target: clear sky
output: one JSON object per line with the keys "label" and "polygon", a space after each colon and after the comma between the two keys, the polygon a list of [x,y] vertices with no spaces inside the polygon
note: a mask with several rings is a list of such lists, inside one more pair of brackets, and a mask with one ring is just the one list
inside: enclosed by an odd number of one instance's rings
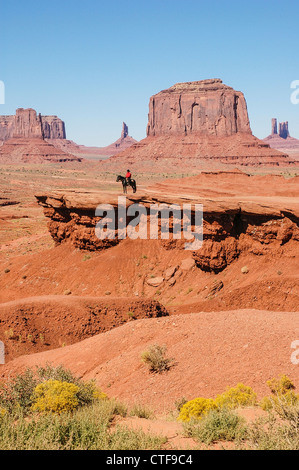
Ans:
{"label": "clear sky", "polygon": [[298,42],[299,20],[299,0],[146,0],[53,0],[45,2],[38,0],[0,0],[0,80],[4,81],[6,89],[6,102],[0,106],[0,114],[14,114],[17,107],[31,107],[44,114],[57,115],[65,121],[68,138],[80,144],[99,146],[107,145],[119,138],[123,120],[129,127],[129,134],[138,140],[145,137],[150,96],[178,82],[192,81],[210,78],[221,78],[223,82],[245,94],[253,133],[262,139],[270,133],[272,116],[281,121],[289,120],[290,134],[299,139],[299,105],[290,104],[291,82],[299,79]]}

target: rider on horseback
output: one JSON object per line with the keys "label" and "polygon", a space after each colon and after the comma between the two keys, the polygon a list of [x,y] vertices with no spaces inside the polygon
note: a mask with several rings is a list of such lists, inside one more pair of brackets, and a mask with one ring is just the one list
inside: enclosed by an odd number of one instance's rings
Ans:
{"label": "rider on horseback", "polygon": [[136,193],[136,183],[135,179],[132,179],[131,176],[132,176],[130,170],[127,170],[127,172],[126,176],[124,176],[118,175],[116,181],[117,182],[122,182],[124,195],[125,194],[127,193],[127,188],[128,186],[132,188],[133,189],[133,193]]}

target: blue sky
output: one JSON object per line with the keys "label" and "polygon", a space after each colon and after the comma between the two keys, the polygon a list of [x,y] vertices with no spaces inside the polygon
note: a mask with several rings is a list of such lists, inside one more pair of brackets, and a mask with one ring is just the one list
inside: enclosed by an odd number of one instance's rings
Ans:
{"label": "blue sky", "polygon": [[279,121],[288,120],[291,134],[299,139],[299,105],[290,104],[291,82],[299,79],[298,50],[299,2],[291,0],[212,1],[202,0],[109,0],[54,0],[47,2],[32,0],[0,0],[1,33],[0,78],[6,85],[6,104],[0,106],[0,114],[14,114],[17,107],[32,107],[43,114],[56,114],[66,122],[67,137],[83,145],[105,146],[119,138],[123,120],[128,124],[130,135],[139,140],[145,137],[149,100],[150,96],[178,82],[217,78],[245,94],[253,133],[262,139],[270,133],[271,117],[277,117]]}

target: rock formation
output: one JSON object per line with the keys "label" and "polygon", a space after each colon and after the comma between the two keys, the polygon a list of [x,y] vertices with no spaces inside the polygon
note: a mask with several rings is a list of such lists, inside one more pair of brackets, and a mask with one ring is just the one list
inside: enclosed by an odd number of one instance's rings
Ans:
{"label": "rock formation", "polygon": [[65,124],[63,121],[56,116],[42,116],[42,121],[43,135],[45,139],[66,139],[66,135]]}
{"label": "rock formation", "polygon": [[277,119],[273,118],[272,121],[272,125],[271,134],[263,140],[266,143],[272,148],[288,154],[291,159],[295,160],[298,165],[299,158],[299,140],[291,136],[289,130],[289,125],[288,121],[282,122],[277,125]]}
{"label": "rock formation", "polygon": [[125,139],[129,134],[128,133],[128,125],[127,127],[126,123],[123,122],[123,125],[121,135],[121,140]]}
{"label": "rock formation", "polygon": [[52,145],[51,141],[63,141],[66,136],[64,122],[56,116],[44,116],[37,114],[35,110],[30,108],[28,109],[18,108],[15,116],[0,116],[0,139],[3,145],[0,146],[0,163],[4,164],[17,163],[34,163],[80,161],[82,159]]}
{"label": "rock formation", "polygon": [[0,164],[20,164],[29,163],[33,164],[71,162],[81,162],[82,159],[63,151],[41,138],[27,138],[17,137],[5,141],[1,147],[0,145]]}
{"label": "rock formation", "polygon": [[4,141],[10,138],[11,137],[13,132],[14,116],[0,116],[0,141]]}
{"label": "rock formation", "polygon": [[37,114],[35,110],[30,108],[28,109],[18,108],[15,116],[0,116],[0,140],[5,141],[12,138],[34,138],[57,139],[66,139],[65,125],[63,121],[56,116],[42,116],[41,114]]}
{"label": "rock formation", "polygon": [[275,118],[273,118],[272,121],[272,131],[271,135],[277,135],[278,131],[277,123],[277,119]]}
{"label": "rock formation", "polygon": [[[203,219],[203,232],[204,242],[202,248],[192,253],[197,267],[204,271],[219,273],[242,254],[249,252],[259,256],[270,254],[274,256],[284,245],[290,242],[299,243],[299,204],[297,200],[299,195],[299,177],[288,180],[281,176],[249,176],[240,172],[225,173],[203,173],[195,177],[159,183],[152,187],[150,192],[137,195],[128,195],[126,202],[128,206],[137,202],[146,207],[149,222],[151,204],[178,204],[181,208],[183,203],[190,203],[194,209],[194,204],[203,204],[204,210]],[[112,205],[117,211],[118,199],[115,193],[82,193],[74,191],[36,194],[37,201],[44,209],[44,214],[49,220],[48,229],[57,244],[68,241],[76,248],[92,251],[107,249],[123,241],[118,238],[101,240],[97,238],[95,228],[101,217],[95,216],[95,209],[100,203]],[[171,239],[171,235],[169,240],[159,240],[166,249],[177,247],[184,250],[184,241]],[[131,219],[127,217],[127,224]]]}
{"label": "rock formation", "polygon": [[219,79],[207,80],[177,84],[155,95],[150,98],[147,131],[147,137],[139,142],[134,144],[127,150],[116,155],[105,161],[99,162],[103,171],[119,171],[119,168],[132,168],[133,172],[177,173],[178,169],[182,173],[195,173],[202,170],[218,170],[228,165],[234,166],[267,166],[271,167],[296,165],[296,162],[287,155],[272,149],[269,144],[262,141],[252,135],[247,109],[247,105],[243,94],[226,85]]}
{"label": "rock formation", "polygon": [[279,134],[278,131],[278,125],[277,120],[278,119],[274,118],[272,120],[272,125],[271,136],[276,137],[274,136],[280,135],[278,136],[286,140],[289,136],[290,137],[289,129],[289,125],[288,121],[279,123]]}
{"label": "rock formation", "polygon": [[121,136],[118,140],[111,144],[106,147],[90,147],[79,145],[72,141],[63,139],[49,139],[49,141],[58,148],[74,155],[88,159],[97,160],[105,159],[108,156],[112,156],[117,154],[129,148],[133,145],[137,143],[137,141],[129,135],[128,126],[123,121]]}
{"label": "rock formation", "polygon": [[284,139],[286,139],[290,136],[288,126],[288,122],[284,122],[279,124],[279,136]]}
{"label": "rock formation", "polygon": [[149,107],[149,120],[147,130],[147,136],[174,135],[185,135],[197,133],[200,134],[218,136],[230,136],[239,132],[244,133],[251,134],[246,102],[243,94],[226,85],[219,79],[212,79],[195,82],[183,83],[179,83],[151,97]]}
{"label": "rock formation", "polygon": [[42,122],[41,115],[37,115],[36,111],[32,109],[25,109],[21,108],[16,110],[16,114],[14,119],[13,130],[12,138],[43,138]]}

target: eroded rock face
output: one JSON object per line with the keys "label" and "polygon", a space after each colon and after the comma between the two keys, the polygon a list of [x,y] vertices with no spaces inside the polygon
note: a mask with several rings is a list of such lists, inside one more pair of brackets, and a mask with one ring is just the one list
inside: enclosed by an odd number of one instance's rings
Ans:
{"label": "eroded rock face", "polygon": [[56,116],[42,116],[42,121],[43,137],[46,139],[66,139],[65,123],[60,119]]}
{"label": "eroded rock face", "polygon": [[[205,192],[205,180],[212,187],[219,188],[219,195],[213,195],[213,200],[208,196],[201,196],[200,192],[192,197],[171,195],[171,183],[164,183],[168,188],[168,195],[156,193],[127,196],[127,206],[137,202],[146,207],[148,224],[150,219],[150,204],[177,204],[181,206],[188,200],[193,207],[197,204],[203,204],[203,247],[189,255],[180,266],[181,271],[191,270],[196,267],[207,272],[220,273],[243,253],[251,253],[258,256],[269,255],[274,256],[288,243],[295,243],[296,247],[299,240],[299,206],[296,200],[299,190],[297,177],[291,182],[281,177],[263,179],[236,173],[231,178],[230,189],[226,189],[221,198],[221,180],[224,181],[224,176],[215,174],[199,175],[194,183]],[[88,195],[78,192],[35,195],[39,203],[43,206],[45,215],[49,220],[48,228],[56,243],[71,242],[76,248],[93,251],[107,249],[123,241],[116,230],[115,239],[97,239],[95,228],[101,218],[95,216],[95,209],[100,204],[110,204],[117,210],[117,198],[115,194],[101,193]],[[170,238],[165,240],[158,237],[163,248],[169,250],[175,249],[184,250],[184,240],[177,240],[171,237],[172,221],[170,219]],[[172,278],[178,268],[174,265],[169,272],[165,273],[163,279],[149,279],[155,285],[159,285],[163,280]],[[260,198],[254,194],[258,184],[265,186],[266,182],[271,183]],[[282,196],[278,207],[277,192],[282,195],[289,192],[290,197]],[[190,190],[192,181],[189,177],[187,186]],[[237,190],[240,194],[237,199],[234,193]],[[193,212],[191,220],[195,221]],[[127,217],[126,223],[132,220]],[[255,196],[251,199],[250,192]]]}
{"label": "eroded rock face", "polygon": [[12,136],[12,129],[14,122],[14,116],[0,116],[0,141],[4,141],[8,139],[9,139],[10,136]]}
{"label": "eroded rock face", "polygon": [[281,138],[286,139],[290,136],[289,132],[288,123],[287,121],[279,124],[279,134]]}
{"label": "eroded rock face", "polygon": [[42,116],[41,114],[37,114],[35,110],[30,108],[28,109],[18,108],[15,116],[0,116],[0,140],[5,141],[14,138],[30,138],[53,139],[66,139],[65,125],[63,121],[56,116]]}
{"label": "eroded rock face", "polygon": [[15,138],[23,137],[24,138],[42,138],[43,136],[41,114],[37,115],[36,111],[32,109],[25,109],[21,108],[16,110],[16,115],[14,120],[13,129],[13,133],[12,137]]}
{"label": "eroded rock face", "polygon": [[147,130],[147,136],[174,135],[180,134],[185,135],[194,134],[194,133],[224,137],[233,135],[239,132],[244,133],[251,134],[251,130],[248,115],[246,102],[243,94],[226,85],[219,79],[212,79],[195,82],[179,83],[151,97],[149,107],[149,120]]}

